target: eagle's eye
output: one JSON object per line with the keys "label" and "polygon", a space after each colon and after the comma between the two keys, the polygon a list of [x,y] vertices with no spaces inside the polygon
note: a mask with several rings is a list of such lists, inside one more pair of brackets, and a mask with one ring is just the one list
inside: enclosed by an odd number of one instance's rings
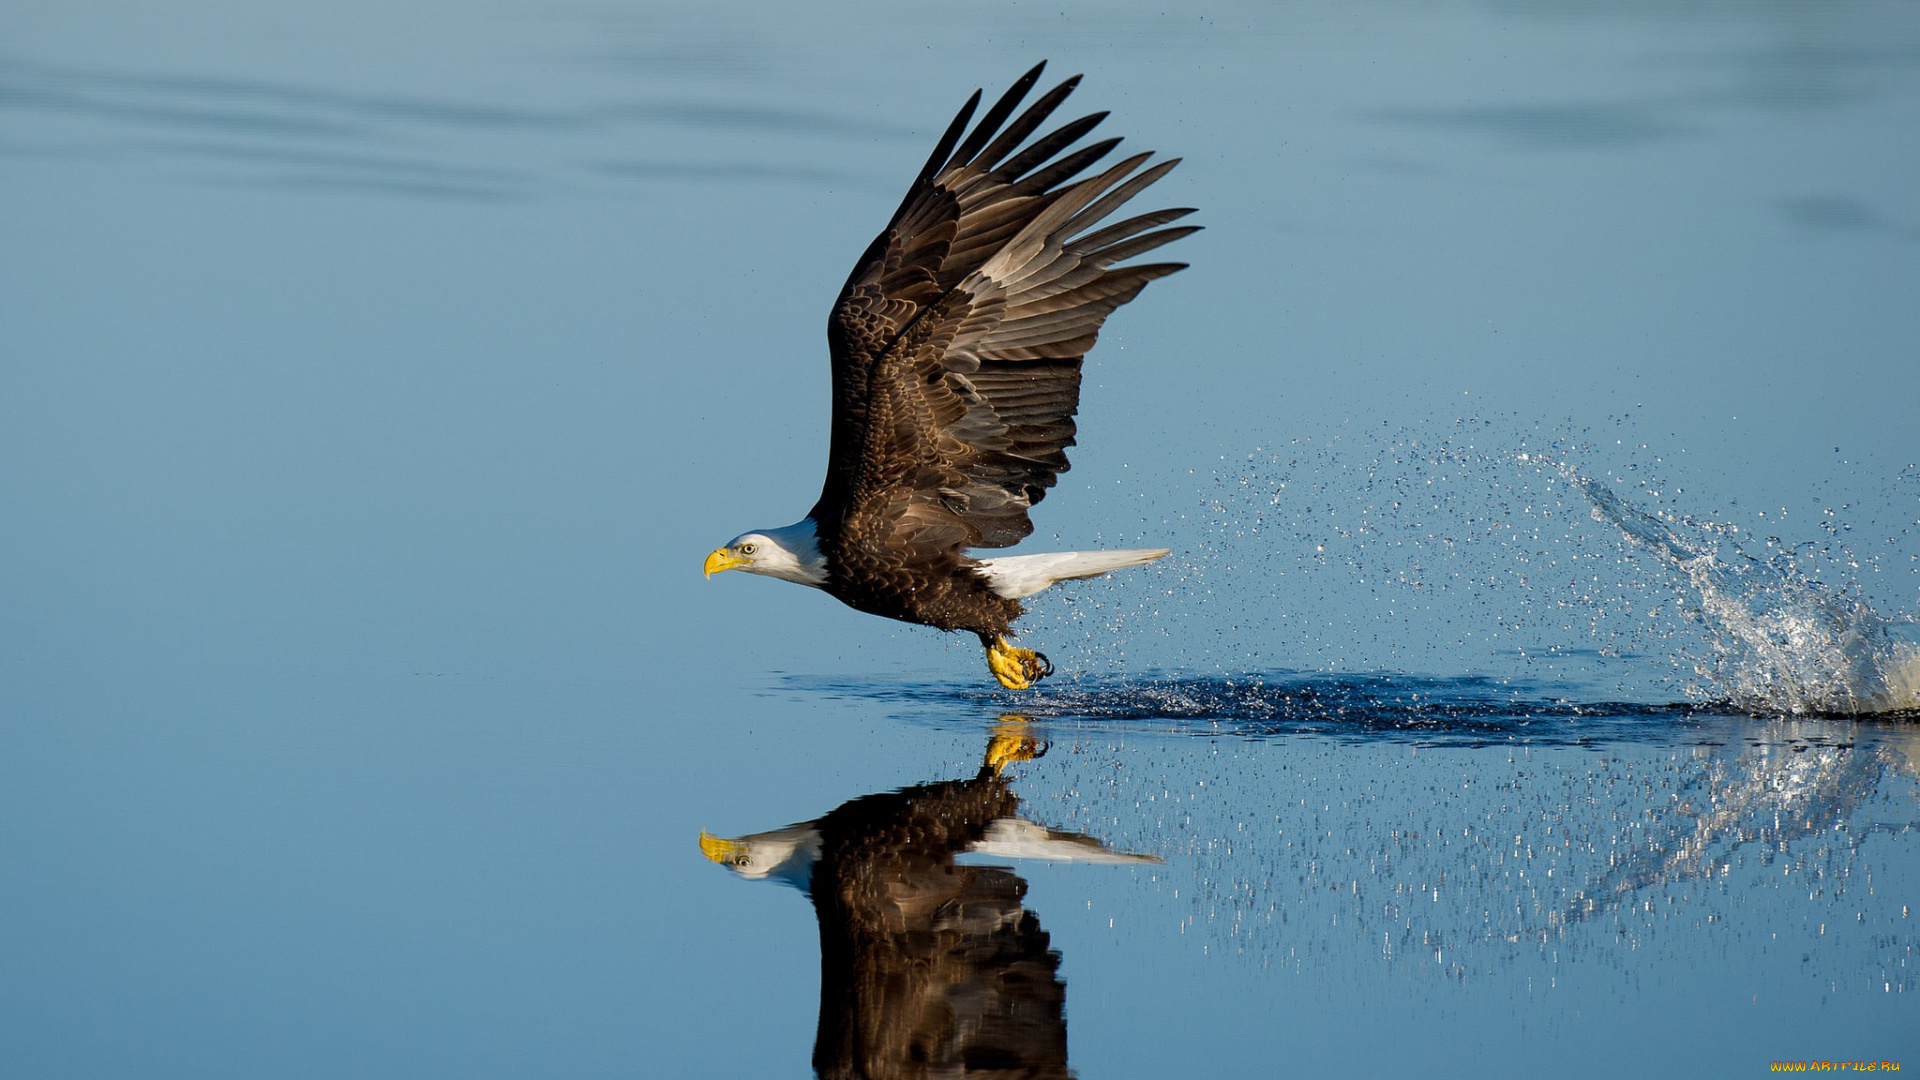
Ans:
{"label": "eagle's eye", "polygon": [[754,543],[744,543],[739,548],[740,552],[745,555],[752,555],[756,549]]}

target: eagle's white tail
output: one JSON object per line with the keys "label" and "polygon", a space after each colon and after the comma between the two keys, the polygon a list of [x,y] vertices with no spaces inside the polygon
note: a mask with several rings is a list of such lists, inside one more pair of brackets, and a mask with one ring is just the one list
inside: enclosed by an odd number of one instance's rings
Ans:
{"label": "eagle's white tail", "polygon": [[997,595],[1016,600],[1035,594],[1060,581],[1098,576],[1115,570],[1147,564],[1169,554],[1169,549],[1134,549],[1090,552],[1063,552],[1001,557],[980,560],[977,570]]}

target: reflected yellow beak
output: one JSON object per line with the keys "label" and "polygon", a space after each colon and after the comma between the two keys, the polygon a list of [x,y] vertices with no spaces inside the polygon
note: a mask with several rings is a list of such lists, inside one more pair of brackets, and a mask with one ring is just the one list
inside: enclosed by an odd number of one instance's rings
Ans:
{"label": "reflected yellow beak", "polygon": [[711,861],[724,865],[732,863],[741,855],[745,853],[745,845],[732,841],[712,836],[702,830],[699,839],[701,850]]}
{"label": "reflected yellow beak", "polygon": [[751,560],[733,554],[723,547],[715,550],[706,557],[704,564],[704,570],[705,576],[710,577],[715,573],[740,567],[749,564]]}

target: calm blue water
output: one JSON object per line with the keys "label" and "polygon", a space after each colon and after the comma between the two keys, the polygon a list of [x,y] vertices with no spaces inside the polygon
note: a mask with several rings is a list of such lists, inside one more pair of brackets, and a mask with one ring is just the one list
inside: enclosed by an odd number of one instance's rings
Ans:
{"label": "calm blue water", "polygon": [[[0,1071],[9,1076],[804,1076],[839,1063],[822,1023],[947,1032],[945,1047],[1090,1077],[1353,1072],[1754,1075],[1776,1060],[1919,1061],[1920,441],[1913,433],[1920,333],[1920,14],[1908,3],[1115,6],[405,4],[9,6],[0,16],[0,948]],[[1164,563],[1044,596],[1025,625],[1062,674],[1026,696],[991,687],[973,644],[865,617],[784,583],[699,577],[700,556],[743,529],[794,520],[813,499],[827,436],[822,322],[838,285],[963,97],[1046,58],[1131,146],[1186,158],[1156,190],[1210,227],[1180,245],[1193,265],[1115,316],[1090,359],[1074,467],[1038,512],[1037,549],[1169,545]],[[852,993],[901,954],[944,979]],[[702,832],[773,859],[728,870],[703,854]],[[831,882],[886,886],[833,900]]]}

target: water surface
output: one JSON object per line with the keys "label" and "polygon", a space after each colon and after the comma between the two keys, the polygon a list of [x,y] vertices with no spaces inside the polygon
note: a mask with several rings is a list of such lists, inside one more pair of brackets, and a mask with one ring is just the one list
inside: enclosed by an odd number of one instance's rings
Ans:
{"label": "water surface", "polygon": [[[18,1076],[805,1075],[855,1058],[835,1033],[862,1016],[893,1033],[862,1060],[877,1074],[903,1045],[1097,1078],[1294,1071],[1751,1075],[1776,1060],[1920,1060],[1913,905],[1920,898],[1913,657],[1920,601],[1919,208],[1920,18],[1907,3],[1235,5],[1199,12],[1138,5],[565,6],[410,3],[289,8],[10,4],[0,29],[0,928],[0,1067]],[[1171,546],[1163,564],[1044,596],[1025,625],[1063,674],[1024,697],[991,688],[972,644],[868,618],[781,583],[699,578],[699,556],[744,529],[793,520],[814,497],[826,448],[823,320],[836,288],[961,100],[1046,59],[1129,146],[1186,158],[1157,190],[1210,227],[1181,245],[1192,265],[1116,315],[1090,358],[1073,469],[1039,510],[1033,548]],[[951,976],[898,996],[832,994],[919,948]],[[803,858],[755,875],[714,864],[718,842],[774,834]],[[895,884],[884,903],[818,902],[815,879]]]}

